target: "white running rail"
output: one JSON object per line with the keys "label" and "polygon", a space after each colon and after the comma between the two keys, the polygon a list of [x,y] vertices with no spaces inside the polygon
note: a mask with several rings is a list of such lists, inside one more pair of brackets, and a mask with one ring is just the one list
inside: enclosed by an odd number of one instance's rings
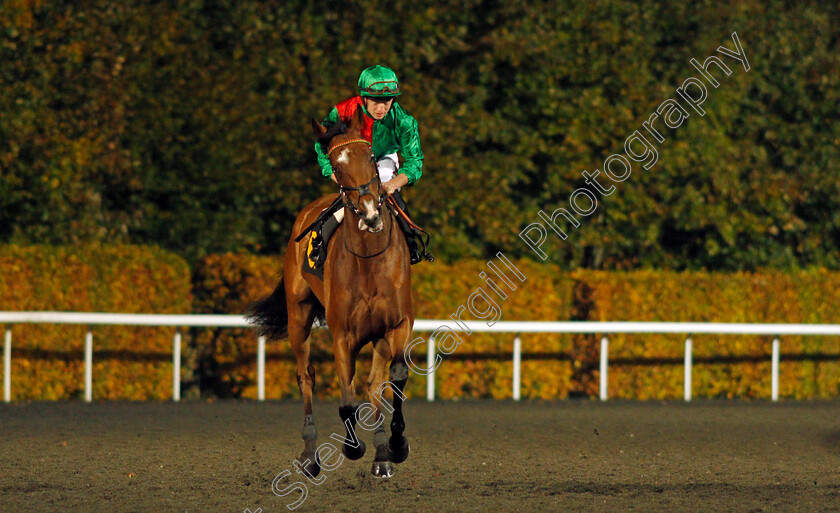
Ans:
{"label": "white running rail", "polygon": [[[840,325],[818,324],[765,324],[672,322],[500,321],[491,326],[475,320],[469,326],[473,332],[513,333],[513,399],[520,399],[521,333],[579,333],[604,334],[601,341],[599,398],[607,401],[609,333],[687,334],[685,346],[685,383],[684,400],[691,401],[692,335],[703,334],[744,335],[762,335],[775,336],[771,346],[772,400],[779,401],[779,366],[780,336],[788,335],[840,336]],[[6,325],[4,341],[4,402],[11,402],[11,366],[12,324],[68,324],[92,326],[97,325],[149,326],[160,327],[215,327],[240,328],[250,326],[243,316],[199,314],[187,315],[55,312],[0,312],[0,325]],[[180,401],[181,332],[177,330],[173,340],[173,401]],[[89,329],[85,341],[85,400],[91,402],[93,337]],[[265,340],[260,336],[257,341],[258,400],[265,401]],[[415,320],[414,332],[429,332],[445,325],[459,332],[461,328],[443,320]],[[433,401],[435,396],[435,371],[427,373],[427,400]],[[433,366],[436,351],[434,340],[429,338],[427,360],[429,367]]]}

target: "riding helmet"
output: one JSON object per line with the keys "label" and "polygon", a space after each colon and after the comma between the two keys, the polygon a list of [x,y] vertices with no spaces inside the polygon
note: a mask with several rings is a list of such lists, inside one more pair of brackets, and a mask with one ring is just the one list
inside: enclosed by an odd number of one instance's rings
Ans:
{"label": "riding helmet", "polygon": [[360,75],[358,83],[359,92],[361,96],[366,97],[382,98],[395,97],[400,95],[399,84],[396,74],[390,68],[379,65],[374,65],[363,70]]}

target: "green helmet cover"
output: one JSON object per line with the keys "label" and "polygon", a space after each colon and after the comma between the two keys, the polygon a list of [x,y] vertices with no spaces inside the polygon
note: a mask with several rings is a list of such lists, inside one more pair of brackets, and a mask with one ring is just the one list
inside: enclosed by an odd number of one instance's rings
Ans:
{"label": "green helmet cover", "polygon": [[359,92],[362,97],[371,97],[380,98],[395,97],[400,95],[399,84],[396,74],[390,68],[379,65],[374,65],[363,70],[360,75],[358,83]]}

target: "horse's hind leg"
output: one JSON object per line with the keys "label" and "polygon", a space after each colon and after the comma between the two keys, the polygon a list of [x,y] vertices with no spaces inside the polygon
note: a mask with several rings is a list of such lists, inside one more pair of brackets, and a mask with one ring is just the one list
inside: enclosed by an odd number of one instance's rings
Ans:
{"label": "horse's hind leg", "polygon": [[312,322],[318,309],[316,305],[305,302],[301,303],[289,304],[289,320],[288,329],[291,346],[296,358],[296,375],[303,402],[305,416],[302,436],[305,446],[303,452],[297,460],[303,471],[312,477],[317,476],[320,471],[320,465],[316,459],[317,437],[312,408],[315,378],[315,368],[310,362],[310,343],[308,339]]}

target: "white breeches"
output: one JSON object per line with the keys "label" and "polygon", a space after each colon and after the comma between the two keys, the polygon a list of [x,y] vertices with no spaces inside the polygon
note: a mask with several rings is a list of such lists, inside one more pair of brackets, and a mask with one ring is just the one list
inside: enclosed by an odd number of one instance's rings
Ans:
{"label": "white breeches", "polygon": [[398,157],[396,153],[384,155],[382,159],[377,162],[377,167],[381,181],[386,182],[395,177],[398,169],[399,168]]}

